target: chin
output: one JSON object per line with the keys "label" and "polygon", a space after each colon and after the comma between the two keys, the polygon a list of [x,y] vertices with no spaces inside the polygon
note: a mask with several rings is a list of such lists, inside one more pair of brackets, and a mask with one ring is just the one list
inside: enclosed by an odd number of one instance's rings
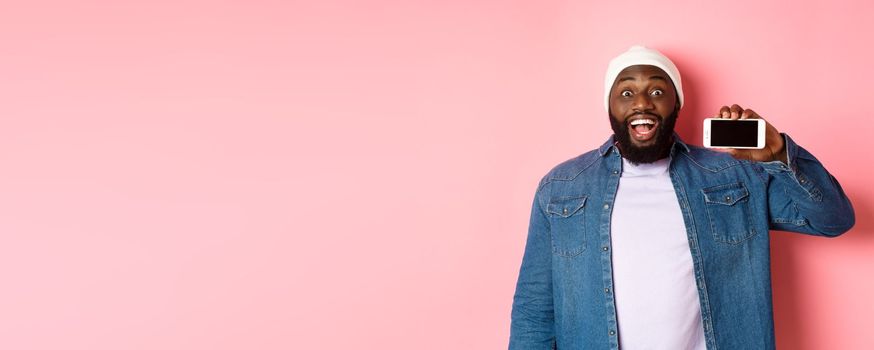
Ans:
{"label": "chin", "polygon": [[669,151],[673,143],[672,136],[675,122],[677,118],[677,111],[672,115],[662,119],[655,131],[655,135],[650,139],[645,141],[637,141],[632,136],[631,131],[627,125],[619,122],[611,116],[609,117],[614,134],[614,138],[617,142],[622,153],[623,157],[636,164],[647,163],[651,163],[669,156]]}
{"label": "chin", "polygon": [[639,141],[635,140],[632,138],[630,138],[632,146],[640,148],[645,148],[652,147],[658,144],[658,142],[657,137],[653,137],[655,138],[645,141]]}

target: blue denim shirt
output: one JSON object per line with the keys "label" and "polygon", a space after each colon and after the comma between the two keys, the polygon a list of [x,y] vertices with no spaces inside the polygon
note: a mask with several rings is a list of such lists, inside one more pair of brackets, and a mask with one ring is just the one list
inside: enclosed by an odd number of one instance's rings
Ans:
{"label": "blue denim shirt", "polygon": [[[670,176],[682,213],[693,262],[707,349],[774,349],[774,342],[768,233],[770,229],[833,237],[844,233],[854,225],[854,211],[838,182],[816,158],[784,134],[788,162],[754,162],[735,159],[727,154],[685,144],[676,136],[671,151]],[[558,165],[541,180],[534,199],[527,240],[512,307],[510,349],[619,349],[618,330],[613,288],[611,242],[611,214],[622,170],[621,156],[611,137],[601,147]]]}

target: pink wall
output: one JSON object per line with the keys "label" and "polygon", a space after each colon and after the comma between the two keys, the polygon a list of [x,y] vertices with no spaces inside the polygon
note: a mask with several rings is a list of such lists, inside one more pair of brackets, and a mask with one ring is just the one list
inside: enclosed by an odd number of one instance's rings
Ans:
{"label": "pink wall", "polygon": [[839,0],[778,5],[759,2],[642,1],[633,6],[563,1],[316,1],[19,2],[3,4],[0,18],[0,349],[493,349],[506,347],[511,300],[525,237],[529,207],[537,181],[554,164],[601,144],[610,131],[602,105],[602,76],[609,58],[638,42],[660,49],[675,59],[683,73],[687,99],[678,130],[689,141],[700,144],[700,120],[730,102],[755,109],[818,156],[841,181],[856,206],[858,223],[849,234],[834,240],[773,232],[773,269],[778,345],[783,349],[870,349],[874,344],[874,242],[871,216],[874,203],[870,182],[874,126],[871,121],[874,6],[870,2]]}

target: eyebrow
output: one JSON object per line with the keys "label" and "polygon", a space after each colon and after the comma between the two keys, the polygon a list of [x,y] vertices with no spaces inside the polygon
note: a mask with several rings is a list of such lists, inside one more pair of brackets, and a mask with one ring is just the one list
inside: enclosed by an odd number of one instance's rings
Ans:
{"label": "eyebrow", "polygon": [[[667,81],[663,76],[655,75],[648,78],[651,80],[658,80]],[[629,76],[625,76],[627,77],[620,78],[617,83],[629,80],[636,80],[635,77]]]}

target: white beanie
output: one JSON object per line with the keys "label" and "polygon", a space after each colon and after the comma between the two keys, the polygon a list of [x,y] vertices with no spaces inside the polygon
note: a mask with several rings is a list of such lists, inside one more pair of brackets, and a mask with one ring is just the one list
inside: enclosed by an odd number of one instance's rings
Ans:
{"label": "white beanie", "polygon": [[682,107],[683,101],[683,93],[680,73],[677,68],[671,60],[656,50],[641,46],[632,46],[629,50],[612,59],[609,63],[605,79],[605,108],[609,113],[609,100],[610,94],[614,81],[621,71],[628,67],[636,65],[649,65],[657,67],[664,71],[670,77],[674,84],[680,106]]}

